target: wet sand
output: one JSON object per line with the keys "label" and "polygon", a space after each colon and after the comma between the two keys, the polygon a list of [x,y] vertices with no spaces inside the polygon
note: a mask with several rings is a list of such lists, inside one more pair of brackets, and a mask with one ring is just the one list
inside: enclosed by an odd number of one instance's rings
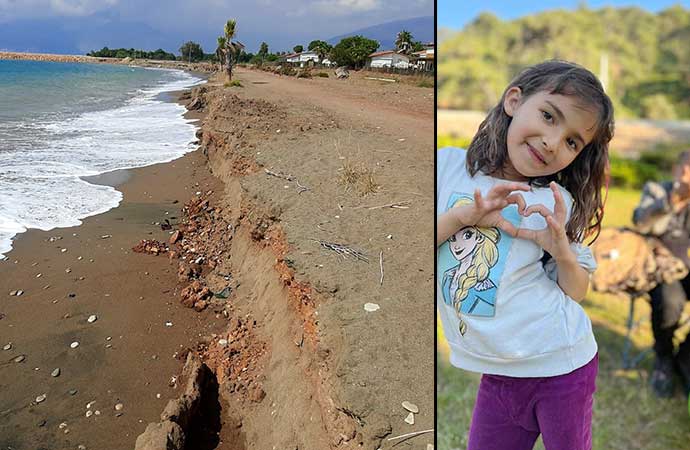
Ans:
{"label": "wet sand", "polygon": [[[214,333],[225,320],[209,309],[199,314],[179,304],[176,262],[171,263],[166,255],[156,256],[136,253],[131,250],[141,239],[155,239],[167,242],[170,232],[155,224],[167,219],[176,224],[184,203],[198,191],[219,190],[219,183],[207,170],[204,156],[196,150],[173,162],[106,174],[91,182],[114,185],[125,195],[120,206],[103,214],[85,219],[81,226],[43,231],[31,230],[18,236],[5,260],[0,263],[0,347],[12,344],[10,349],[0,351],[0,448],[25,449],[77,448],[80,444],[89,449],[114,449],[133,448],[136,438],[150,422],[156,422],[167,401],[179,395],[180,387],[170,387],[171,377],[179,373],[184,361],[181,355],[185,349],[196,346],[202,336]],[[91,314],[97,316],[95,323],[86,321]],[[61,369],[58,377],[50,375],[57,368]],[[46,399],[37,404],[37,397],[44,394]],[[9,294],[22,289],[22,296]],[[71,342],[79,342],[79,347],[71,348]],[[115,410],[115,404],[123,404],[120,411]],[[13,361],[23,355],[23,362]]]}

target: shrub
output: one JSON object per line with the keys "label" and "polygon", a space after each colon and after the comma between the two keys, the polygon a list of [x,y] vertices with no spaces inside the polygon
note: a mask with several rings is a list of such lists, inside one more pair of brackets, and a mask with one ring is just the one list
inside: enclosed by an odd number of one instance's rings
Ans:
{"label": "shrub", "polygon": [[229,82],[227,82],[223,85],[226,87],[243,87],[240,81],[236,79]]}
{"label": "shrub", "polygon": [[434,79],[430,77],[423,79],[417,83],[418,88],[419,87],[426,88],[434,88],[435,86]]}
{"label": "shrub", "polygon": [[610,182],[612,186],[639,189],[643,186],[646,181],[658,181],[662,179],[663,175],[656,166],[643,162],[635,160],[622,158],[611,154],[610,161]]}
{"label": "shrub", "polygon": [[466,149],[468,148],[471,142],[471,138],[460,137],[455,135],[443,135],[437,137],[437,148],[450,147],[456,147]]}
{"label": "shrub", "polygon": [[292,76],[296,74],[296,72],[294,68],[290,66],[286,65],[285,66],[281,66],[278,72],[279,74],[284,75]]}
{"label": "shrub", "polygon": [[299,78],[312,78],[312,75],[310,71],[308,70],[300,70],[299,72],[298,70],[296,77]]}
{"label": "shrub", "polygon": [[328,73],[324,72],[320,72],[316,74],[318,75],[316,76],[324,78],[329,78],[329,77]]}

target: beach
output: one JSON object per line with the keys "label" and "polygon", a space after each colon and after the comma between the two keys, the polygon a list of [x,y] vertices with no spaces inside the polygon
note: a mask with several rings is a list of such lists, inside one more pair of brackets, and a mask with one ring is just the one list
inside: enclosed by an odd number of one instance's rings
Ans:
{"label": "beach", "polygon": [[[389,448],[388,438],[434,428],[433,204],[433,89],[367,80],[354,74],[349,80],[288,78],[253,70],[237,69],[242,88],[226,88],[218,75],[180,99],[201,119],[200,149],[172,162],[101,177],[96,181],[115,184],[125,197],[119,207],[85,220],[82,226],[44,232],[33,230],[18,236],[0,269],[2,345],[12,344],[3,354],[0,444],[17,448],[131,448],[149,424],[160,423],[162,409],[185,390],[179,375],[189,352],[211,369],[217,392],[211,394],[218,422],[201,448]],[[143,239],[166,243],[175,242],[157,256],[131,250]],[[426,432],[397,446],[424,449],[434,436]],[[160,229],[167,218],[172,229]]]}

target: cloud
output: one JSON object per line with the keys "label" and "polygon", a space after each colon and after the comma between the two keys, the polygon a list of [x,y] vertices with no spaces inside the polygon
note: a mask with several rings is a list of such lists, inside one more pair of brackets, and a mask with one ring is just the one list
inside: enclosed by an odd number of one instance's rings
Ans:
{"label": "cloud", "polygon": [[314,9],[327,15],[346,15],[371,11],[377,10],[381,9],[382,5],[380,0],[319,0],[313,3]]}
{"label": "cloud", "polygon": [[88,16],[100,11],[111,8],[117,5],[118,0],[0,0],[0,21],[9,21],[17,19],[31,19],[44,18],[58,16]]}
{"label": "cloud", "polygon": [[85,16],[90,15],[101,10],[106,9],[117,4],[117,0],[49,0],[50,6],[58,15],[69,16]]}

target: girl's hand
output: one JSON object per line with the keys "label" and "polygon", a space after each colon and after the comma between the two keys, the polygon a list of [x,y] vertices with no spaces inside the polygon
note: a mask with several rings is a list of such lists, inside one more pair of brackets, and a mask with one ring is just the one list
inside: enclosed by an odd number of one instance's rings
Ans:
{"label": "girl's hand", "polygon": [[514,183],[500,184],[495,186],[487,193],[486,198],[482,196],[480,190],[476,189],[474,193],[474,203],[455,207],[451,210],[458,220],[463,226],[497,227],[512,236],[516,236],[518,232],[517,228],[501,215],[501,210],[510,204],[517,204],[519,213],[523,213],[526,207],[524,199],[521,194],[510,192],[517,191],[530,191],[531,189],[527,184],[514,182]]}
{"label": "girl's hand", "polygon": [[571,249],[565,228],[567,212],[563,197],[555,182],[551,182],[550,187],[554,196],[554,210],[552,213],[546,206],[539,204],[530,206],[522,213],[526,217],[536,212],[543,216],[547,223],[547,227],[541,230],[532,230],[520,228],[517,233],[517,237],[534,241],[554,258],[557,262],[568,259],[573,257],[574,255]]}

